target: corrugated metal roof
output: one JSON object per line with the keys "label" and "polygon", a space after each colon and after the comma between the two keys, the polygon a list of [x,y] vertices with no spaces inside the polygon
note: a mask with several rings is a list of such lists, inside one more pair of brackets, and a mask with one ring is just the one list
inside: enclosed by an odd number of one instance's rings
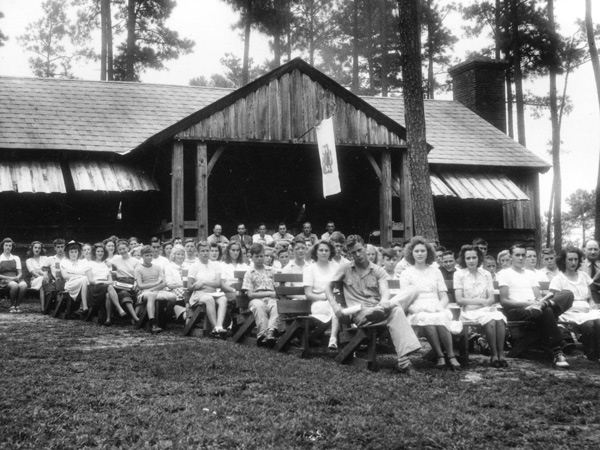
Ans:
{"label": "corrugated metal roof", "polygon": [[435,174],[431,172],[430,177],[433,196],[456,197],[456,194]]}
{"label": "corrugated metal roof", "polygon": [[131,191],[142,191],[159,190],[158,186],[154,180],[148,174],[121,163],[89,160],[73,160],[68,162],[76,191],[110,191],[114,192]]}
{"label": "corrugated metal roof", "polygon": [[460,173],[447,171],[439,174],[442,180],[456,193],[459,198],[464,199],[503,200],[529,200],[529,198],[521,189],[504,174],[476,173]]}
{"label": "corrugated metal roof", "polygon": [[12,191],[22,193],[66,193],[66,189],[62,170],[59,162],[55,161],[23,160],[16,161],[0,161],[0,192]]}

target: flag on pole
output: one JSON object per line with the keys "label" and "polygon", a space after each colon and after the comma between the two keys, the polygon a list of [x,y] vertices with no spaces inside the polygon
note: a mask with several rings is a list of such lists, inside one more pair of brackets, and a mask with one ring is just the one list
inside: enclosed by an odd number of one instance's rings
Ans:
{"label": "flag on pole", "polygon": [[333,123],[333,117],[323,120],[320,124],[315,127],[322,171],[323,187],[323,193],[324,197],[330,196],[341,192],[335,142]]}

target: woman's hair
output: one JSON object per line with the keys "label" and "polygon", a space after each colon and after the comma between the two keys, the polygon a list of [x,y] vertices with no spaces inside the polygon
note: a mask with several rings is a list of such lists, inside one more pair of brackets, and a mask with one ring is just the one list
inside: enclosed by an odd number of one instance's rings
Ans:
{"label": "woman's hair", "polygon": [[129,250],[129,241],[123,239],[119,239],[121,240],[118,240],[115,246],[115,250],[117,250],[121,245],[125,245],[128,250]]}
{"label": "woman's hair", "polygon": [[427,253],[426,261],[425,261],[427,265],[431,265],[436,259],[436,255],[434,247],[430,244],[427,241],[424,237],[420,236],[414,236],[411,240],[408,246],[408,250],[407,254],[405,258],[409,264],[414,265],[415,263],[413,252],[414,248],[418,245],[424,245],[426,249]]}
{"label": "woman's hair", "polygon": [[497,258],[497,263],[500,264],[501,264],[501,259],[506,256],[510,256],[510,251],[506,249],[498,253]]}
{"label": "woman's hair", "polygon": [[576,247],[572,246],[565,247],[567,248],[562,249],[557,259],[556,260],[556,264],[558,268],[562,273],[566,272],[566,259],[568,253],[576,253],[578,256],[578,264],[575,270],[579,270],[583,262],[584,256],[583,251]]}
{"label": "woman's hair", "polygon": [[331,242],[338,243],[345,245],[346,243],[346,239],[344,235],[342,233],[338,231],[334,231],[330,237],[329,239]]}
{"label": "woman's hair", "polygon": [[465,255],[466,251],[472,251],[476,252],[478,260],[477,267],[481,267],[484,261],[483,254],[478,246],[478,245],[468,244],[462,246],[459,253],[459,257],[457,262],[459,266],[464,269],[466,268]]}
{"label": "woman's hair", "polygon": [[[242,246],[239,242],[235,241],[231,241],[227,244],[223,257],[223,261],[228,264],[242,264],[244,263],[244,259],[241,248]],[[235,245],[237,245],[240,249],[240,251],[238,257],[236,261],[233,261],[230,255],[230,249]]]}
{"label": "woman's hair", "polygon": [[317,261],[318,257],[317,255],[318,251],[318,247],[322,244],[327,246],[330,250],[330,254],[328,260],[332,261],[332,258],[336,255],[336,251],[334,245],[329,241],[331,240],[320,240],[310,248],[310,256],[313,261]]}
{"label": "woman's hair", "polygon": [[68,255],[71,249],[75,248],[77,251],[78,252],[77,256],[78,260],[81,256],[82,254],[82,246],[81,244],[77,242],[71,241],[66,246],[65,250],[67,254]]}
{"label": "woman's hair", "polygon": [[210,245],[209,249],[212,250],[213,248],[217,248],[218,252],[218,260],[219,262],[222,258],[222,250],[220,246],[215,242],[211,242]]}
{"label": "woman's hair", "polygon": [[30,245],[27,252],[27,258],[32,258],[33,256],[33,246],[37,244],[38,244],[41,246],[41,250],[40,255],[45,255],[46,253],[45,249],[43,245],[40,241],[33,241]]}
{"label": "woman's hair", "polygon": [[375,252],[375,259],[373,262],[374,264],[379,265],[380,261],[380,257],[379,250],[375,246],[371,244],[367,244],[366,247],[366,252],[373,251]]}
{"label": "woman's hair", "polygon": [[0,245],[0,252],[2,252],[4,248],[4,244],[7,243],[11,243],[13,250],[15,245],[15,244],[13,240],[9,237],[7,237],[3,239]]}
{"label": "woman's hair", "polygon": [[96,261],[96,252],[98,248],[102,248],[104,250],[104,254],[102,258],[102,261],[106,260],[108,256],[108,252],[105,247],[105,244],[102,242],[96,242],[92,247],[92,251],[90,256],[92,261]]}
{"label": "woman's hair", "polygon": [[185,249],[183,245],[179,244],[174,244],[172,250],[171,249],[170,260],[173,261],[174,261],[174,257],[175,253],[179,251],[184,253],[184,258],[185,256]]}

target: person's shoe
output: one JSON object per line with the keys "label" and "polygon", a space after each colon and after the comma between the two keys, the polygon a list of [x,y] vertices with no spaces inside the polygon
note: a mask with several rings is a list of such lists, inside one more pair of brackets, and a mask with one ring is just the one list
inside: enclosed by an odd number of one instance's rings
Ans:
{"label": "person's shoe", "polygon": [[261,347],[265,346],[265,335],[260,335],[262,336],[257,336],[257,347]]}
{"label": "person's shoe", "polygon": [[328,346],[328,349],[331,351],[337,351],[338,349],[337,340],[335,339],[330,339]]}
{"label": "person's shoe", "polygon": [[159,325],[153,324],[150,329],[150,332],[153,334],[157,334],[163,331],[163,329],[158,326]]}
{"label": "person's shoe", "polygon": [[493,368],[501,368],[502,366],[502,364],[500,360],[496,359],[490,361],[490,366]]}
{"label": "person's shoe", "polygon": [[502,368],[508,368],[510,367],[508,362],[506,360],[502,359],[498,361],[500,362]]}
{"label": "person's shoe", "polygon": [[462,368],[460,364],[457,360],[456,357],[452,356],[453,357],[448,357],[449,367],[451,371],[460,371],[463,369]]}
{"label": "person's shoe", "polygon": [[15,306],[11,306],[9,309],[9,313],[13,314],[16,313],[17,313],[16,307]]}
{"label": "person's shoe", "polygon": [[414,370],[411,364],[409,363],[410,364],[401,366],[400,363],[397,367],[397,370],[399,374],[409,377],[413,375],[414,371]]}
{"label": "person's shoe", "polygon": [[435,368],[439,370],[444,370],[446,367],[446,362],[444,357],[438,357],[437,360],[437,364],[436,362]]}
{"label": "person's shoe", "polygon": [[276,345],[275,331],[271,329],[270,328],[267,332],[265,341],[267,346],[272,347]]}
{"label": "person's shoe", "polygon": [[15,312],[18,313],[22,313],[22,311],[20,307],[18,306],[15,307]]}
{"label": "person's shoe", "polygon": [[564,369],[568,369],[569,365],[563,353],[559,352],[555,355],[554,359],[553,364],[554,367]]}
{"label": "person's shoe", "polygon": [[114,324],[109,320],[106,321],[102,324],[105,326],[111,326]]}

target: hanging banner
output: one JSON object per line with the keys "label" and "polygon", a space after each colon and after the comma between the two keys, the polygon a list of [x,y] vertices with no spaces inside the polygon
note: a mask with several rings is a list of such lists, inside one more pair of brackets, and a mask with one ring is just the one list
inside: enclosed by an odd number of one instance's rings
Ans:
{"label": "hanging banner", "polygon": [[333,123],[333,118],[331,117],[322,121],[319,125],[315,127],[319,152],[322,171],[323,187],[323,193],[324,197],[330,196],[341,192],[335,142]]}

